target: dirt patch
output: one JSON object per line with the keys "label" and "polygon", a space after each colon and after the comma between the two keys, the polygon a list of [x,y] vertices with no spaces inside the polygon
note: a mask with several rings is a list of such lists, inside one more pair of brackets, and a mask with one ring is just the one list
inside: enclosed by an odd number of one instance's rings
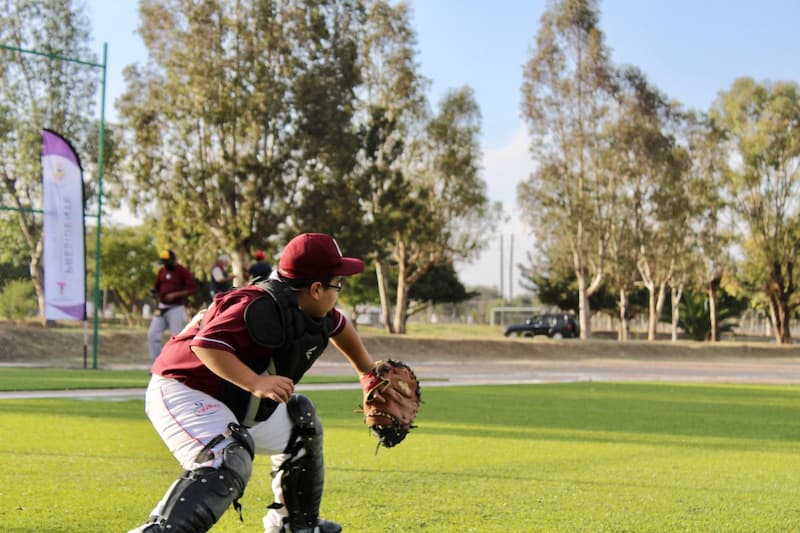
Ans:
{"label": "dirt patch", "polygon": [[[547,361],[577,361],[587,359],[609,359],[639,361],[704,361],[784,359],[800,357],[800,347],[796,345],[779,346],[769,342],[725,342],[713,344],[684,341],[630,341],[623,343],[606,339],[579,340],[519,339],[469,339],[374,335],[364,335],[364,342],[375,358],[398,358],[412,363],[437,362]],[[91,325],[86,329],[60,326],[44,328],[40,325],[0,323],[0,364],[28,364],[70,367],[82,367],[85,359],[92,366],[94,353],[93,345],[94,337]],[[98,367],[105,367],[125,365],[145,366],[150,364],[145,329],[100,329],[98,336]],[[335,348],[329,347],[323,356],[322,361],[342,361]]]}

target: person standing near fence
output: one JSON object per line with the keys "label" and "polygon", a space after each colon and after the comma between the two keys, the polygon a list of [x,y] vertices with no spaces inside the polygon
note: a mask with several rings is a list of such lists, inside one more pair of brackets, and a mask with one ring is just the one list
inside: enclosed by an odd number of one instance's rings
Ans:
{"label": "person standing near fence", "polygon": [[217,260],[211,270],[211,286],[210,293],[212,300],[218,294],[226,292],[233,288],[233,281],[235,277],[227,272],[230,265],[230,257],[225,254],[218,256]]}
{"label": "person standing near fence", "polygon": [[158,302],[148,330],[148,344],[151,356],[154,361],[161,351],[163,332],[168,329],[174,335],[181,331],[187,325],[185,304],[188,297],[196,292],[197,288],[194,278],[189,270],[177,263],[174,251],[170,250],[165,250],[160,253],[159,262],[161,266],[158,271],[155,283],[150,293]]}
{"label": "person standing near fence", "polygon": [[272,271],[272,266],[266,262],[266,253],[260,250],[255,252],[254,256],[255,262],[249,267],[248,272],[250,275],[252,281],[259,279],[268,279]]}

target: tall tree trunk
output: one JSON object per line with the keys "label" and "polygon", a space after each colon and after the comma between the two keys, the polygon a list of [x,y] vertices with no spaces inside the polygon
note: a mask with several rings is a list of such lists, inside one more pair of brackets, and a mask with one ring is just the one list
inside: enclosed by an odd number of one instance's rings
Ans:
{"label": "tall tree trunk", "polygon": [[776,261],[772,263],[768,288],[768,292],[771,305],[774,309],[773,315],[775,318],[775,337],[777,342],[781,344],[787,344],[791,343],[791,335],[789,322],[791,313],[790,299],[795,291],[795,285],[793,279],[793,271],[794,263],[790,261],[785,266]]}
{"label": "tall tree trunk", "polygon": [[408,293],[409,289],[408,282],[408,258],[406,244],[402,239],[398,239],[396,244],[395,253],[395,257],[398,265],[397,288],[395,307],[394,328],[394,333],[401,334],[406,334],[406,326],[408,302]]}
{"label": "tall tree trunk", "polygon": [[781,344],[791,344],[792,339],[789,322],[790,320],[790,308],[788,298],[781,295],[782,297],[778,299],[778,307],[777,305],[779,319],[778,338],[778,342]]}
{"label": "tall tree trunk", "polygon": [[382,316],[385,330],[390,334],[395,333],[391,319],[391,311],[388,298],[388,293],[386,283],[386,278],[384,270],[384,266],[382,260],[376,258],[375,263],[376,275],[381,305]]}
{"label": "tall tree trunk", "polygon": [[655,341],[655,320],[657,304],[656,303],[657,297],[654,284],[648,282],[647,286],[648,294],[648,324],[647,341]]}
{"label": "tall tree trunk", "polygon": [[662,314],[663,308],[664,303],[666,298],[666,289],[669,278],[665,278],[660,285],[658,291],[654,316],[652,320],[652,324],[653,336],[655,338],[657,331],[657,325],[659,321]]}
{"label": "tall tree trunk", "polygon": [[591,338],[591,310],[585,277],[582,273],[578,273],[577,278],[579,294],[579,312],[580,334],[580,339],[587,339]]}
{"label": "tall tree trunk", "polygon": [[619,292],[619,314],[620,324],[618,334],[618,340],[623,341],[628,341],[628,329],[627,312],[628,296],[627,291],[622,287]]}
{"label": "tall tree trunk", "polygon": [[722,278],[717,276],[710,280],[707,291],[709,304],[710,327],[711,327],[709,338],[710,342],[717,342],[720,340],[719,325],[718,298],[718,293]]}
{"label": "tall tree trunk", "polygon": [[33,283],[38,304],[39,314],[39,321],[44,326],[48,325],[45,316],[45,298],[44,291],[43,268],[41,259],[41,255],[34,254],[29,266],[31,277]]}
{"label": "tall tree trunk", "polygon": [[[20,228],[27,243],[32,251],[29,263],[29,270],[37,299],[39,314],[39,320],[44,327],[48,325],[45,315],[45,308],[43,266],[43,256],[44,242],[41,233],[36,234],[35,225],[33,215],[24,211],[24,207],[18,198],[15,195],[14,199],[16,206],[19,210],[17,216]],[[6,184],[10,183],[10,191],[13,192],[13,180],[6,178]]]}
{"label": "tall tree trunk", "polygon": [[779,315],[777,309],[777,304],[775,298],[771,295],[769,295],[769,312],[771,327],[771,335],[775,338],[776,342],[780,343],[779,326]]}
{"label": "tall tree trunk", "polygon": [[603,279],[602,271],[595,275],[591,282],[587,284],[589,275],[585,266],[584,259],[577,250],[573,250],[573,259],[578,287],[579,293],[579,315],[580,339],[588,339],[592,337],[591,322],[592,312],[589,297],[601,286]]}
{"label": "tall tree trunk", "polygon": [[249,250],[241,246],[236,252],[230,255],[231,261],[230,265],[231,271],[229,274],[233,274],[235,278],[233,282],[235,286],[240,287],[246,285],[249,280],[249,275],[247,271],[249,266],[248,260],[250,256]]}
{"label": "tall tree trunk", "polygon": [[407,313],[408,309],[408,286],[405,274],[405,269],[402,265],[400,268],[400,273],[398,276],[398,282],[394,322],[394,332],[398,334],[405,334],[406,332]]}
{"label": "tall tree trunk", "polygon": [[679,283],[677,287],[671,285],[671,341],[677,341],[677,336],[679,317],[680,317],[679,306],[680,300],[682,296],[683,285]]}

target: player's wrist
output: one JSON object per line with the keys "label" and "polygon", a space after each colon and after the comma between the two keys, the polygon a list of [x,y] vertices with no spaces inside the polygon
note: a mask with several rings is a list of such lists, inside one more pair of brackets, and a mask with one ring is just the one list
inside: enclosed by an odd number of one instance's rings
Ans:
{"label": "player's wrist", "polygon": [[381,382],[381,380],[378,376],[374,369],[373,369],[359,376],[359,381],[364,392],[368,393],[376,388]]}

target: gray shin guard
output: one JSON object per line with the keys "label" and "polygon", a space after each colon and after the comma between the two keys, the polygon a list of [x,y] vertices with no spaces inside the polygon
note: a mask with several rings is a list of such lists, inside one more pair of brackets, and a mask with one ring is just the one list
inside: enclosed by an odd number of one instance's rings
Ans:
{"label": "gray shin guard", "polygon": [[287,404],[288,413],[294,424],[292,436],[285,452],[291,456],[280,466],[282,473],[281,483],[284,501],[288,515],[288,525],[294,530],[316,527],[319,521],[319,510],[323,491],[324,479],[323,442],[322,425],[311,400],[302,395],[293,395]]}
{"label": "gray shin guard", "polygon": [[205,532],[213,526],[232,503],[239,509],[238,500],[242,495],[251,475],[253,458],[253,442],[248,432],[237,426],[235,430],[238,434],[231,432],[234,439],[222,452],[222,464],[218,469],[205,467],[186,472],[170,488],[157,515],[151,517],[142,531],[186,533]]}

